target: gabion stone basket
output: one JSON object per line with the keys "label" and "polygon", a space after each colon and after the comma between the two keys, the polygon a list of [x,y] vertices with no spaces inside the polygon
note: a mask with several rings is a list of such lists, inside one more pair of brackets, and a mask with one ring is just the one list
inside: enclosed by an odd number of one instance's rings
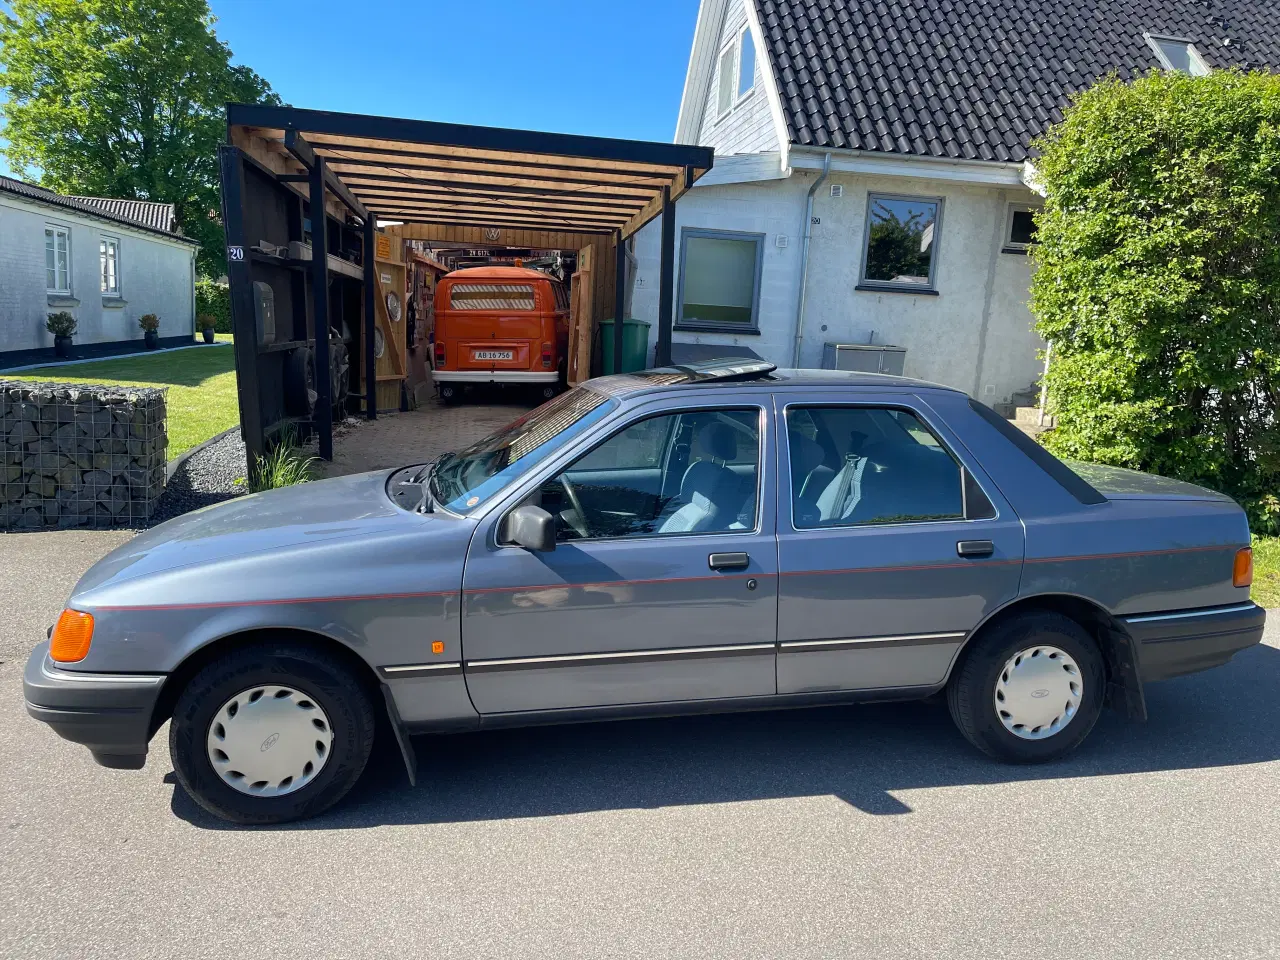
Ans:
{"label": "gabion stone basket", "polygon": [[60,527],[106,527],[138,524],[150,518],[164,489],[167,446],[165,389],[41,383],[0,379],[0,529],[7,531]]}

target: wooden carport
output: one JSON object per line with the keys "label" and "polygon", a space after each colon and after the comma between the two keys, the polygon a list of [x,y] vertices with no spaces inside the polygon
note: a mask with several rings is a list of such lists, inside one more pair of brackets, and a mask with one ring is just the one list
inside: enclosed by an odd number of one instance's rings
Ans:
{"label": "wooden carport", "polygon": [[[397,221],[393,231],[404,238],[481,242],[505,235],[513,243],[565,249],[594,248],[605,287],[596,286],[597,315],[621,317],[626,263],[625,240],[650,221],[662,217],[657,363],[670,362],[674,267],[674,204],[714,162],[710,148],[471,126],[271,106],[232,104],[227,107],[228,139],[220,158],[242,424],[250,457],[264,450],[278,411],[264,409],[261,381],[275,376],[262,360],[254,282],[292,287],[292,296],[276,294],[295,315],[290,342],[314,344],[316,398],[314,424],[322,457],[332,458],[331,398],[329,337],[316,334],[316,317],[332,317],[328,279],[333,271],[363,270],[364,316],[374,316],[376,222]],[[262,245],[301,240],[304,208],[312,222],[310,259],[305,265],[261,254]],[[367,416],[374,418],[373,323],[363,323]],[[343,260],[343,244],[356,235],[364,243],[361,266]],[[614,362],[621,360],[623,324],[615,322]],[[318,209],[325,209],[327,230],[314,229]],[[299,274],[286,279],[272,272],[293,268]],[[273,227],[272,205],[279,206],[279,227]],[[309,277],[309,290],[301,289],[302,277]]]}

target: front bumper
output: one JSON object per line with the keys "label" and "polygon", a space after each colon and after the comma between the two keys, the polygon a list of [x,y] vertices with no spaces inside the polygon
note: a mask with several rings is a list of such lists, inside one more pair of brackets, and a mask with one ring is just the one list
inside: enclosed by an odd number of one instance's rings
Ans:
{"label": "front bumper", "polygon": [[1137,643],[1141,678],[1145,681],[1165,679],[1201,671],[1225,664],[1236,652],[1261,642],[1265,621],[1265,610],[1250,601],[1229,606],[1129,616],[1125,620],[1126,627]]}
{"label": "front bumper", "polygon": [[48,657],[48,642],[33,650],[25,669],[23,686],[27,709],[31,716],[48,724],[60,737],[87,746],[98,763],[111,768],[140,769],[145,763],[153,713],[165,679],[165,675],[131,675],[92,673],[62,669]]}

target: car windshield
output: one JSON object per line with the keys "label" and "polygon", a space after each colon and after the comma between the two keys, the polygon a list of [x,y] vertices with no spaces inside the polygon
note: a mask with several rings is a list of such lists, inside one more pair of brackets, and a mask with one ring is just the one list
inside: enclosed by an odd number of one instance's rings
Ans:
{"label": "car windshield", "polygon": [[440,461],[432,475],[431,492],[436,501],[455,513],[466,512],[498,493],[512,481],[564,444],[601,419],[617,406],[618,402],[585,387],[578,387],[525,414],[497,432]]}

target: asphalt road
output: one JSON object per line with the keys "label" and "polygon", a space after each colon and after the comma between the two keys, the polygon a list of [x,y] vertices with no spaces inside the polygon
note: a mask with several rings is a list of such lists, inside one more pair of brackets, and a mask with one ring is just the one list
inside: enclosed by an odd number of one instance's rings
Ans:
{"label": "asphalt road", "polygon": [[1106,715],[1085,745],[1065,763],[1016,769],[985,761],[963,742],[939,704],[910,704],[498,732],[419,741],[420,786],[410,790],[394,755],[383,753],[348,803],[321,819],[283,829],[226,829],[200,812],[174,784],[161,732],[145,771],[108,771],[25,715],[20,688],[21,661],[59,609],[75,575],[120,536],[55,533],[0,541],[0,957],[137,958],[267,957],[754,958],[1275,958],[1280,951],[1280,618],[1264,644],[1217,671],[1147,687],[1152,720],[1141,726]]}

